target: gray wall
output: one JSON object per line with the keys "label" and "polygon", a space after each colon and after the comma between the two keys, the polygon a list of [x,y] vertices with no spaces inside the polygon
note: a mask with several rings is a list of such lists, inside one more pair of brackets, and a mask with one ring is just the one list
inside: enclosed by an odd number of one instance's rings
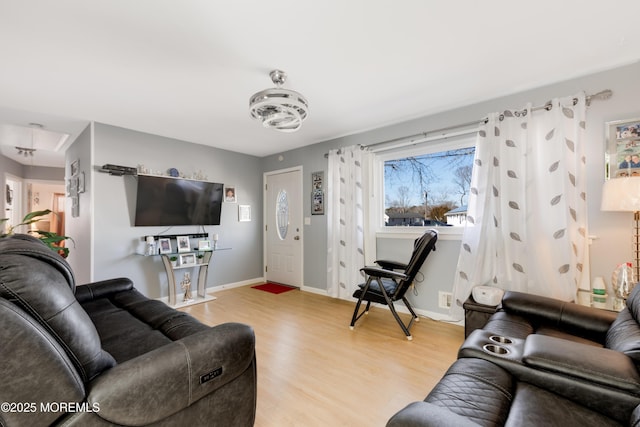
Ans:
{"label": "gray wall", "polygon": [[[92,245],[94,269],[93,280],[97,280],[123,276],[131,278],[139,290],[149,297],[155,298],[167,295],[167,280],[160,257],[144,257],[137,254],[142,252],[144,245],[141,239],[146,235],[200,233],[202,228],[196,226],[164,227],[133,227],[135,207],[136,178],[132,176],[114,176],[96,171],[104,164],[112,164],[135,167],[140,163],[151,169],[166,172],[171,166],[189,175],[198,170],[207,175],[209,181],[235,185],[238,203],[252,205],[252,222],[238,222],[238,204],[223,203],[221,225],[205,227],[206,232],[220,234],[219,246],[233,249],[215,253],[209,271],[207,287],[247,281],[262,277],[263,228],[261,211],[262,203],[262,176],[259,158],[102,124],[94,123],[92,204]],[[182,279],[181,273],[177,281]]]}
{"label": "gray wall", "polygon": [[66,176],[71,176],[70,166],[72,162],[79,160],[79,170],[85,174],[85,192],[79,195],[80,217],[71,217],[71,201],[67,196],[65,208],[65,234],[74,240],[66,245],[70,248],[68,260],[73,269],[77,285],[91,281],[93,268],[92,221],[93,206],[91,202],[93,194],[92,188],[93,184],[92,167],[92,142],[91,138],[92,128],[90,124],[83,131],[65,153]]}
{"label": "gray wall", "polygon": [[[327,162],[323,155],[330,149],[357,144],[370,144],[480,119],[490,112],[522,107],[526,102],[532,102],[534,106],[541,105],[553,97],[571,96],[583,90],[589,95],[605,89],[613,89],[614,96],[609,101],[594,101],[587,113],[586,141],[587,145],[587,166],[590,171],[587,185],[590,235],[597,236],[591,248],[592,277],[603,276],[608,282],[616,264],[632,259],[629,237],[632,215],[624,213],[600,212],[601,187],[604,179],[605,121],[640,117],[640,85],[637,78],[640,73],[640,62],[630,65],[540,88],[520,92],[488,101],[453,109],[446,112],[393,125],[270,156],[263,159],[264,172],[302,165],[304,170],[304,192],[309,195],[311,190],[311,172],[321,170],[327,172]],[[425,267],[425,277],[436,277],[419,285],[419,294],[411,297],[417,308],[434,313],[446,313],[437,307],[437,290],[451,291],[460,241],[440,241],[437,252]],[[305,227],[305,284],[322,290],[326,289],[326,216],[313,216],[311,225]],[[404,257],[407,247],[406,239],[378,238],[377,246],[379,253]],[[308,216],[310,207],[306,202],[304,216]]]}

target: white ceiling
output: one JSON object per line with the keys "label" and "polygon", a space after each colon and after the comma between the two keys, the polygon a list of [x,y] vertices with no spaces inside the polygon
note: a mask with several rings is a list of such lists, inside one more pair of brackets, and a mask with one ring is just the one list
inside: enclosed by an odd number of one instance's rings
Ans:
{"label": "white ceiling", "polygon": [[[258,156],[264,156],[342,136],[631,63],[640,59],[640,31],[635,20],[640,14],[640,1],[554,0],[523,1],[343,0],[218,1],[214,0],[0,0],[0,124],[27,126],[30,122],[42,123],[48,130],[70,133],[70,144],[91,120]],[[268,73],[277,67],[290,75],[284,87],[306,95],[311,111],[301,130],[290,135],[263,128],[248,116],[248,99],[253,93],[273,86]],[[19,145],[2,139],[0,144]]]}

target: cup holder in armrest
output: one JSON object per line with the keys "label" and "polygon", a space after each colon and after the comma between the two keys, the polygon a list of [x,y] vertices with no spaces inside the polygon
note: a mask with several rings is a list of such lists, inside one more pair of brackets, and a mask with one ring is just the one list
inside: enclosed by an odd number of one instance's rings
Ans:
{"label": "cup holder in armrest", "polygon": [[506,355],[510,353],[510,350],[507,348],[499,345],[493,344],[486,344],[483,346],[483,350],[489,353],[502,356]]}
{"label": "cup holder in armrest", "polygon": [[505,344],[512,344],[513,342],[513,340],[509,338],[501,336],[490,336],[489,339],[494,342],[496,343]]}

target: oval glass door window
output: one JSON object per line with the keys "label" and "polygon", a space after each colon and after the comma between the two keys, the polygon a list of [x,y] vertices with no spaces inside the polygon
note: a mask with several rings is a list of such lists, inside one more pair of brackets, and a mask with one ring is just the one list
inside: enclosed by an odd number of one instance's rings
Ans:
{"label": "oval glass door window", "polygon": [[289,208],[287,192],[283,189],[277,194],[276,207],[276,221],[278,236],[280,240],[284,240],[288,232],[289,218]]}

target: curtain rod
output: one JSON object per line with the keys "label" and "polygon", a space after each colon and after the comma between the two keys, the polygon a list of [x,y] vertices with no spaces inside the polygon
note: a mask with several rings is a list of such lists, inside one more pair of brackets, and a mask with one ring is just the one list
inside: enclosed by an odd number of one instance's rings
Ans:
{"label": "curtain rod", "polygon": [[[476,128],[449,134],[444,134],[444,132],[456,129],[463,129],[474,125],[478,125],[486,123],[487,118],[482,119],[437,129],[431,130],[416,134],[397,138],[363,146],[360,147],[371,149],[383,145],[390,144],[397,142],[401,144],[393,146],[393,148],[398,148],[402,146],[420,143],[462,135],[475,132]],[[606,100],[610,99],[613,93],[611,90],[607,89],[585,97],[586,105],[589,106],[593,100]],[[551,105],[551,100],[543,105],[532,108],[532,112],[543,109],[550,109]],[[429,138],[428,134],[440,133]],[[574,97],[574,106],[578,99]],[[325,156],[328,157],[328,152]]]}

